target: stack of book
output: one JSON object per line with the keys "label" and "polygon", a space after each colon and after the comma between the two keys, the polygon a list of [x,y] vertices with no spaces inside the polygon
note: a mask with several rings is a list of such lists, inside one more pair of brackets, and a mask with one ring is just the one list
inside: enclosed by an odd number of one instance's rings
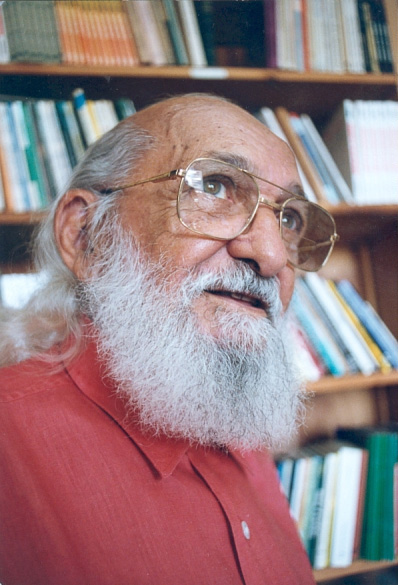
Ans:
{"label": "stack of book", "polygon": [[337,282],[323,278],[315,273],[309,273],[297,281],[291,304],[293,334],[296,346],[297,361],[306,380],[316,380],[325,375],[341,376],[358,373],[368,375],[376,371],[387,372],[398,367],[398,342],[369,302],[365,301],[349,281],[345,280]]}
{"label": "stack of book", "polygon": [[36,211],[45,208],[55,195],[65,187],[73,168],[91,143],[117,124],[121,120],[134,112],[134,104],[129,99],[121,99],[114,102],[107,100],[86,100],[83,90],[74,91],[73,99],[61,101],[35,99],[4,101],[0,102],[0,209],[9,212]]}
{"label": "stack of book", "polygon": [[347,566],[359,558],[370,560],[394,560],[398,552],[398,427],[393,424],[384,427],[342,428],[337,430],[336,439],[308,445],[292,454],[280,456],[276,462],[282,489],[288,500],[291,513],[297,524],[298,529],[312,566],[316,569]]}
{"label": "stack of book", "polygon": [[134,66],[139,65],[167,65],[268,67],[302,71],[311,70],[341,73],[388,72],[393,70],[386,16],[382,0],[253,0],[242,2],[231,0],[84,0],[5,0],[0,7],[0,62],[13,61],[48,61],[74,64]]}
{"label": "stack of book", "polygon": [[291,112],[282,107],[277,107],[274,112],[268,108],[263,108],[256,114],[258,119],[290,144],[298,160],[301,179],[308,198],[326,205],[335,205],[341,203],[361,205],[398,204],[398,164],[396,154],[398,150],[398,103],[390,100],[382,101],[344,100],[333,114],[330,120],[320,133],[308,115]]}
{"label": "stack of book", "polygon": [[281,488],[288,500],[291,514],[296,522],[298,530],[312,566],[316,569],[322,569],[328,567],[344,567],[350,565],[360,554],[368,463],[368,452],[362,448],[338,440],[312,444],[291,455],[281,456],[277,462],[277,468],[281,483]]}
{"label": "stack of book", "polygon": [[393,101],[359,101],[344,100],[323,132],[323,138],[328,148],[350,188],[356,204],[396,204],[398,200],[398,103]]}
{"label": "stack of book", "polygon": [[392,423],[386,426],[358,428],[343,428],[338,430],[337,435],[339,439],[350,442],[358,447],[366,450],[368,454],[368,468],[364,503],[363,526],[360,548],[360,557],[369,560],[392,560],[397,556],[398,540],[398,518],[397,514],[398,490],[398,428],[396,424]]}

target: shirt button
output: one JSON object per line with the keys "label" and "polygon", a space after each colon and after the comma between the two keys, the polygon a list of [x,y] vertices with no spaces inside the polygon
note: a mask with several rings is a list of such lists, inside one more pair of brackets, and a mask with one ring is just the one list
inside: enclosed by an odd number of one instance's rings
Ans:
{"label": "shirt button", "polygon": [[242,521],[241,524],[244,537],[248,540],[250,539],[250,530],[248,524],[244,521]]}

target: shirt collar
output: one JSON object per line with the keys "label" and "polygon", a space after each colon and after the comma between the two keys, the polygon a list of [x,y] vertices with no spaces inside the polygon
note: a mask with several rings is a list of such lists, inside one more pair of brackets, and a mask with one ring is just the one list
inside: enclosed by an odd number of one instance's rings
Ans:
{"label": "shirt collar", "polygon": [[118,395],[114,383],[106,375],[98,355],[95,342],[91,340],[78,357],[72,363],[65,366],[66,371],[79,390],[89,399],[98,406],[122,427],[155,468],[162,478],[170,476],[190,446],[186,440],[172,439],[162,436],[154,435],[143,431],[134,416],[129,414],[126,400]]}

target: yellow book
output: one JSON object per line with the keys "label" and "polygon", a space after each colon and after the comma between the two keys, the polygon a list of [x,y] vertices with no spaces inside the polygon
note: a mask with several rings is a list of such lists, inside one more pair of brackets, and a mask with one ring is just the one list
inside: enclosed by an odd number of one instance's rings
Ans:
{"label": "yellow book", "polygon": [[386,373],[392,370],[391,365],[379,347],[371,337],[353,310],[349,306],[340,294],[335,284],[332,280],[326,280],[326,281],[332,292],[342,307],[347,317],[360,334],[361,335],[378,364],[381,372]]}

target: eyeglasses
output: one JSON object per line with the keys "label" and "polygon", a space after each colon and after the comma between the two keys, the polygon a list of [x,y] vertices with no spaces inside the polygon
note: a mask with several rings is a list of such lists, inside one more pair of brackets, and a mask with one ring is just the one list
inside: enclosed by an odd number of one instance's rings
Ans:
{"label": "eyeglasses", "polygon": [[[127,185],[105,190],[106,194],[150,182],[152,183],[181,178],[177,199],[177,213],[181,224],[194,233],[218,240],[232,240],[246,231],[254,219],[260,205],[264,205],[272,209],[278,218],[280,234],[286,248],[288,260],[291,265],[305,271],[317,271],[326,263],[339,237],[336,232],[336,225],[332,216],[323,208],[267,180],[257,176],[231,163],[209,158],[196,158],[184,169],[177,169]],[[281,205],[268,200],[261,195],[257,180],[261,181],[278,188],[289,196]]]}

